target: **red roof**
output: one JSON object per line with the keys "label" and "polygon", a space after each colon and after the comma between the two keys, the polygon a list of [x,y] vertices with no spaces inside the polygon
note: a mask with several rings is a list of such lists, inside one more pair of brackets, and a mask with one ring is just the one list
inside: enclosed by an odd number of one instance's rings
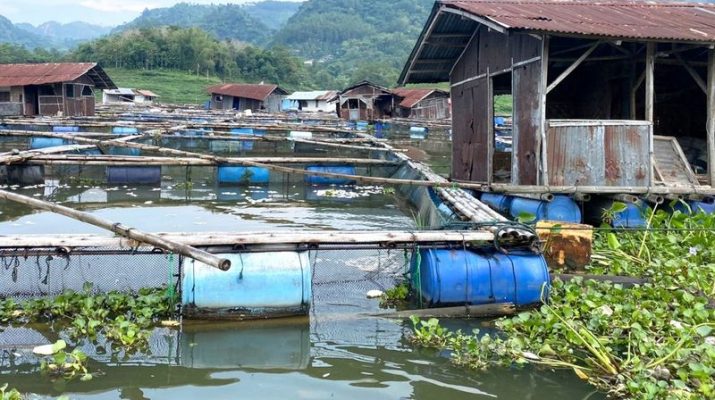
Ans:
{"label": "red roof", "polygon": [[98,89],[117,88],[103,70],[95,63],[45,63],[43,64],[0,64],[0,86],[15,86],[38,85],[73,81],[88,73]]}
{"label": "red roof", "polygon": [[542,1],[526,0],[441,0],[439,3],[450,9],[460,10],[506,29],[512,29],[595,36],[658,40],[674,40],[704,42],[715,42],[715,5],[694,3],[647,1],[602,1],[546,0]]}
{"label": "red roof", "polygon": [[443,91],[435,89],[415,89],[401,88],[397,88],[392,90],[393,93],[399,97],[403,98],[399,104],[400,107],[409,108],[413,107],[422,100],[427,97],[434,92],[443,93],[446,98],[447,93]]}
{"label": "red roof", "polygon": [[252,99],[260,101],[265,101],[274,91],[278,91],[281,94],[288,94],[285,90],[281,89],[278,85],[264,84],[222,84],[209,87],[207,91],[212,94],[216,94],[237,97]]}

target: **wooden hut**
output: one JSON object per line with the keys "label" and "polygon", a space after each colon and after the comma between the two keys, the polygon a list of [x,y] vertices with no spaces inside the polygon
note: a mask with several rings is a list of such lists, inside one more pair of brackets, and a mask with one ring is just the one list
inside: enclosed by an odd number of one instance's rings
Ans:
{"label": "wooden hut", "polygon": [[345,89],[337,94],[338,101],[336,106],[339,118],[353,121],[357,120],[372,121],[380,119],[392,117],[395,106],[395,98],[393,93],[389,89],[379,86],[368,81],[362,81]]}
{"label": "wooden hut", "polygon": [[0,64],[0,116],[16,116],[23,115],[27,116],[42,115],[87,116],[94,115],[95,101],[94,89],[116,89],[115,85],[101,67],[94,63],[45,63],[43,64]]}
{"label": "wooden hut", "polygon": [[250,111],[280,112],[282,100],[286,97],[288,93],[277,85],[269,84],[222,84],[212,86],[207,89],[211,96],[211,108],[217,110],[227,110],[234,109],[239,111],[252,110]]}
{"label": "wooden hut", "polygon": [[[615,1],[599,2],[547,0],[535,2],[484,0],[463,1],[438,0],[399,78],[400,84],[450,81],[453,112],[453,179],[483,183],[486,190],[547,192],[574,190],[595,193],[695,192],[712,194],[715,180],[715,5],[686,3]],[[513,95],[513,145],[507,154],[510,168],[505,176],[495,171],[495,131],[493,113],[494,96],[502,94]]]}
{"label": "wooden hut", "polygon": [[391,91],[398,97],[398,101],[395,112],[395,117],[422,119],[445,119],[450,118],[449,92],[437,89],[426,89],[418,88],[414,89],[402,88],[396,88]]}

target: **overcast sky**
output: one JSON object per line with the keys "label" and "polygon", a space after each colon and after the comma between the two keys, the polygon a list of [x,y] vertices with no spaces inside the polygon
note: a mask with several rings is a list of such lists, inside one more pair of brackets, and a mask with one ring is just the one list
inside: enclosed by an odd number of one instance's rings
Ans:
{"label": "overcast sky", "polygon": [[[65,23],[75,21],[82,21],[100,25],[111,26],[117,25],[131,20],[140,14],[145,8],[169,7],[181,0],[0,0],[0,14],[8,18],[15,23],[28,22],[35,25],[52,20]],[[216,3],[235,3],[240,4],[258,1],[254,0],[185,0],[184,2],[205,4]],[[302,0],[287,0],[291,1],[304,1]]]}

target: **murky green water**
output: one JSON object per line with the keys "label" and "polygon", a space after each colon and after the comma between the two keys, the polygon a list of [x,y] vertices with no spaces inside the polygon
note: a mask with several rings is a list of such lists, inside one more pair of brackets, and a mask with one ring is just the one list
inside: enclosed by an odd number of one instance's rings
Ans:
{"label": "murky green water", "polygon": [[[446,353],[415,349],[407,342],[410,327],[404,322],[370,316],[380,311],[377,300],[365,298],[367,290],[389,288],[404,270],[404,256],[401,252],[373,251],[318,253],[314,255],[313,300],[309,317],[248,323],[185,323],[182,329],[157,328],[153,333],[148,352],[140,354],[113,354],[101,343],[72,343],[90,355],[89,369],[97,376],[89,382],[52,381],[39,373],[38,361],[32,354],[32,347],[66,337],[43,326],[7,327],[0,329],[0,386],[4,381],[37,399],[65,394],[74,399],[307,399],[545,399],[595,399],[603,397],[569,371],[552,371],[532,367],[470,371],[452,366]],[[212,168],[164,168],[161,186],[111,185],[102,184],[103,169],[62,170],[44,184],[12,188],[21,193],[58,202],[148,231],[200,232],[320,229],[325,230],[351,229],[355,230],[414,229],[413,221],[402,200],[371,187],[344,188],[343,197],[325,196],[325,188],[311,187],[289,179],[266,186],[225,186],[214,183]],[[99,229],[47,212],[35,212],[26,207],[0,202],[0,235],[34,234],[101,233]],[[478,321],[452,321],[453,327],[468,330],[484,326]],[[429,152],[430,161],[445,156],[442,143]],[[416,146],[429,147],[427,140]]]}

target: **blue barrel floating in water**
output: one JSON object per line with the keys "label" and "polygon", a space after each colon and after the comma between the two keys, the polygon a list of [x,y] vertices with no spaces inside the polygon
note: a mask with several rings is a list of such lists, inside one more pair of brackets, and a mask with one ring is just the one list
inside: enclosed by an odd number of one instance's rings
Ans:
{"label": "blue barrel floating in water", "polygon": [[426,138],[428,130],[427,128],[423,127],[410,127],[410,132],[409,130],[410,138],[411,139],[418,140],[422,140]]}
{"label": "blue barrel floating in water", "polygon": [[507,215],[509,212],[513,198],[514,197],[498,193],[488,192],[484,192],[479,196],[479,200],[486,204],[493,209],[498,212],[502,214]]}
{"label": "blue barrel floating in water", "polygon": [[52,132],[59,133],[75,133],[80,131],[80,130],[79,126],[53,126]]}
{"label": "blue barrel floating in water", "polygon": [[69,144],[66,140],[59,138],[37,137],[32,137],[30,141],[30,149],[39,149],[51,147],[63,146]]}
{"label": "blue barrel floating in water", "polygon": [[357,121],[355,127],[356,125],[356,130],[360,131],[364,131],[368,129],[367,128],[369,123],[366,121]]}
{"label": "blue barrel floating in water", "polygon": [[245,315],[261,316],[306,315],[310,307],[311,295],[311,265],[307,252],[268,252],[262,253],[225,254],[221,256],[231,261],[231,270],[221,271],[197,261],[188,260],[189,265],[185,268],[182,283],[182,302],[188,314],[194,316],[216,316],[225,317]]}
{"label": "blue barrel floating in water", "polygon": [[645,214],[646,210],[650,207],[643,202],[639,202],[637,203],[625,203],[626,209],[620,212],[614,213],[611,225],[615,228],[641,228],[647,225]]}
{"label": "blue barrel floating in water", "polygon": [[106,171],[107,183],[112,184],[157,184],[161,182],[161,166],[107,166]]}
{"label": "blue barrel floating in water", "polygon": [[545,296],[550,283],[548,269],[543,256],[527,252],[506,255],[494,250],[481,251],[465,250],[425,249],[413,253],[411,265],[412,284],[429,306],[440,306],[469,304],[512,303],[520,307],[540,303],[543,289]]}
{"label": "blue barrel floating in water", "polygon": [[[307,175],[305,177],[305,182],[318,185],[346,185],[355,183],[355,181],[348,178],[330,177]],[[355,167],[347,165],[325,165],[321,166],[307,166],[305,171],[312,172],[323,172],[355,175]]]}
{"label": "blue barrel floating in water", "polygon": [[[264,136],[266,131],[260,130],[255,130],[252,128],[232,128],[229,133],[233,135],[254,136]],[[253,150],[254,146],[254,141],[240,141],[240,150],[247,151]]]}
{"label": "blue barrel floating in water", "polygon": [[552,201],[539,200],[514,196],[511,202],[509,213],[512,218],[517,218],[521,215],[528,214],[535,216],[535,221],[540,221],[544,220],[576,223],[580,223],[582,219],[581,211],[578,205],[574,200],[567,196],[561,195],[555,195]]}
{"label": "blue barrel floating in water", "polygon": [[250,184],[264,184],[269,183],[270,174],[268,169],[259,167],[227,166],[218,166],[218,177],[217,179],[219,183]]}
{"label": "blue barrel floating in water", "polygon": [[686,202],[688,207],[681,201],[676,201],[671,208],[672,208],[672,211],[677,210],[683,213],[687,214],[701,212],[708,213],[710,214],[715,213],[715,202],[711,199],[707,199],[704,201],[695,201],[691,200]]}
{"label": "blue barrel floating in water", "polygon": [[137,128],[135,127],[113,127],[112,130],[112,134],[125,135],[131,135],[138,134],[139,132]]}

